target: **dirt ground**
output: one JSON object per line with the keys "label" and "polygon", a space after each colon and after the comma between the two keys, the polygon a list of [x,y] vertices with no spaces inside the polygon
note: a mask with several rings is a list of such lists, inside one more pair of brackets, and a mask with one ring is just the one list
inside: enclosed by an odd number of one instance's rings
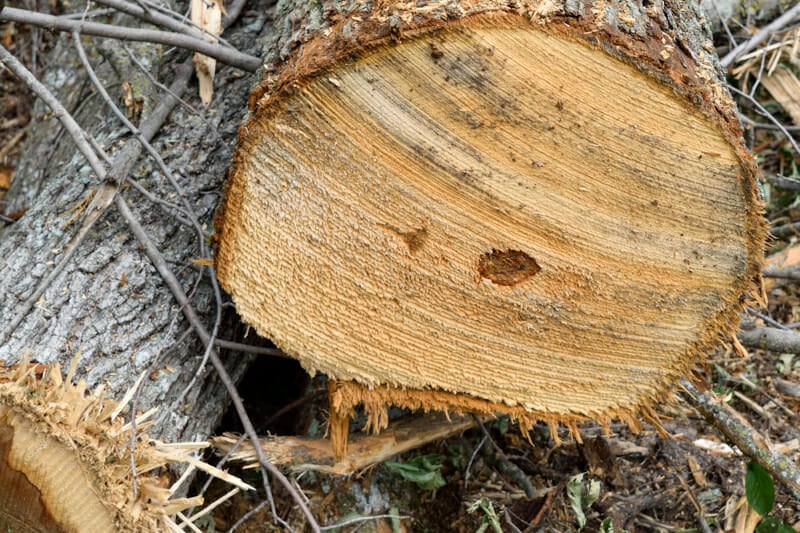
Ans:
{"label": "dirt ground", "polygon": [[[659,408],[668,439],[648,425],[636,435],[623,424],[613,425],[609,436],[594,424],[581,427],[583,445],[563,434],[561,444],[554,443],[547,426],[536,426],[528,438],[502,418],[394,459],[398,463],[414,463],[427,455],[428,461],[412,473],[382,464],[344,479],[309,473],[294,478],[320,523],[340,526],[329,530],[373,532],[579,531],[581,514],[585,516],[584,531],[715,531],[748,532],[744,482],[748,459],[731,446],[681,398],[682,390],[674,389],[675,399]],[[800,463],[800,356],[754,349],[739,350],[732,341],[723,345],[696,369],[699,375],[775,447]],[[259,361],[240,390],[260,433],[321,435],[326,411],[323,380],[310,380],[294,362],[266,359]],[[766,176],[768,215],[774,225],[800,221],[800,189],[774,183],[769,176],[800,177],[800,158],[786,137],[758,111],[752,100],[739,100],[747,128],[747,138]],[[9,186],[31,108],[31,95],[5,70],[0,70],[0,193]],[[262,494],[238,496],[220,505],[209,519],[200,522],[203,531],[226,531],[260,505],[236,530],[246,532],[281,530]],[[800,328],[800,292],[796,281],[767,283],[768,308],[751,310],[742,321],[791,329]],[[21,32],[7,23],[0,26],[0,41],[35,69],[36,57],[46,45],[41,35]],[[800,531],[800,496],[778,483],[771,515]],[[799,126],[781,102],[761,87],[752,96],[797,140]],[[288,495],[276,487],[275,512],[298,531],[304,531],[304,520]],[[792,266],[799,234],[773,238],[767,255]],[[756,63],[750,70],[744,69],[730,82],[748,92],[760,74]],[[758,29],[743,23],[730,29],[741,39]],[[212,482],[205,497],[212,499],[229,489]],[[797,57],[780,58],[794,74],[800,75]],[[716,40],[721,56],[731,47],[722,33]],[[220,431],[240,429],[231,415]],[[13,221],[19,214],[5,212],[0,195],[0,215]],[[243,477],[259,484],[252,472],[240,472]],[[587,505],[591,491],[596,491],[596,500]]]}

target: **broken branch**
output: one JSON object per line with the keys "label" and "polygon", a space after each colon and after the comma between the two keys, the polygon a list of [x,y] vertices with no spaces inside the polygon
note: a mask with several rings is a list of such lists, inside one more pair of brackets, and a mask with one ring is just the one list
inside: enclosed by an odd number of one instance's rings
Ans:
{"label": "broken branch", "polygon": [[79,32],[88,35],[133,41],[140,41],[170,45],[202,53],[229,65],[251,72],[256,71],[261,65],[261,60],[256,57],[201,39],[180,33],[124,27],[92,22],[78,21],[20,9],[6,7],[0,13],[0,20],[5,20],[28,24],[53,30]]}

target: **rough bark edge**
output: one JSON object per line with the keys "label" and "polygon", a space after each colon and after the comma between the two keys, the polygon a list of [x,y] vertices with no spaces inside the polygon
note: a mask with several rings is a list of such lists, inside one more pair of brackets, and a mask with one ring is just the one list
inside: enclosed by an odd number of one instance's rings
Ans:
{"label": "rough bark edge", "polygon": [[[47,440],[70,449],[89,478],[100,502],[114,519],[114,531],[135,532],[169,531],[175,523],[172,517],[185,510],[202,504],[202,497],[172,498],[173,493],[160,476],[166,466],[182,463],[196,465],[199,461],[192,456],[196,450],[208,446],[206,442],[192,443],[188,446],[168,445],[151,439],[144,433],[139,433],[134,455],[137,473],[132,472],[130,460],[131,429],[121,416],[112,417],[119,406],[117,402],[106,398],[102,385],[93,392],[87,392],[85,382],[71,383],[74,366],[64,377],[58,363],[52,366],[22,363],[10,367],[0,366],[0,400],[4,419],[11,415],[28,428],[46,436]],[[249,487],[237,479],[222,473],[217,476],[240,487]],[[146,429],[151,423],[139,423],[138,431]],[[214,475],[214,467],[203,465],[205,470]],[[134,482],[138,487],[138,497],[134,498]]]}
{"label": "rough bark edge", "polygon": [[[635,430],[641,427],[635,413],[660,428],[652,406],[663,399],[678,379],[689,374],[696,360],[735,333],[739,313],[744,309],[747,296],[758,289],[768,228],[757,187],[759,172],[755,159],[746,148],[741,127],[700,8],[696,3],[671,0],[653,3],[663,9],[638,7],[646,13],[642,20],[631,16],[629,4],[623,0],[598,1],[593,5],[567,1],[558,5],[548,0],[512,3],[500,11],[495,4],[448,3],[436,0],[423,11],[379,2],[366,11],[353,8],[344,18],[329,14],[336,10],[327,3],[318,7],[333,24],[310,35],[292,34],[267,54],[262,82],[252,92],[249,102],[251,112],[240,129],[240,143],[226,188],[226,199],[214,220],[223,240],[226,226],[235,228],[239,224],[236,206],[240,204],[243,189],[236,185],[238,160],[245,157],[250,122],[269,119],[301,86],[341,63],[404,40],[423,38],[444,30],[455,31],[466,28],[524,28],[546,32],[604,52],[629,65],[672,90],[686,104],[687,112],[699,112],[708,119],[728,142],[740,162],[741,174],[740,186],[746,208],[744,230],[747,249],[742,268],[718,311],[704,322],[698,340],[688,348],[682,360],[652,388],[656,391],[631,405],[586,414],[531,412],[523,408],[440,390],[411,390],[389,384],[371,387],[350,381],[340,382],[331,389],[331,436],[337,457],[345,456],[348,419],[356,405],[364,404],[374,431],[387,425],[386,405],[397,405],[417,409],[489,414],[508,413],[525,431],[537,421],[546,422],[557,440],[555,426],[564,425],[578,438],[577,425],[591,418],[606,426],[612,418],[625,421]],[[218,275],[224,286],[226,258],[216,255]],[[682,18],[671,15],[688,11]]]}
{"label": "rough bark edge", "polygon": [[666,400],[669,394],[661,393],[642,399],[635,405],[583,414],[573,413],[567,414],[528,410],[521,406],[512,406],[479,398],[461,393],[452,393],[447,391],[410,389],[389,385],[381,385],[372,388],[354,381],[338,381],[330,380],[329,385],[330,413],[329,422],[329,434],[335,457],[340,460],[347,455],[349,421],[355,413],[355,406],[363,405],[367,420],[366,429],[375,433],[389,426],[387,406],[391,405],[425,411],[442,411],[449,417],[450,412],[460,416],[469,414],[492,417],[498,414],[507,414],[511,419],[519,424],[521,432],[526,435],[538,421],[546,423],[555,442],[561,443],[557,428],[564,426],[568,429],[570,437],[582,443],[578,424],[594,420],[602,426],[606,434],[610,434],[610,427],[613,420],[623,421],[635,433],[639,433],[643,428],[639,417],[653,426],[661,435],[667,435],[653,406],[658,402]]}

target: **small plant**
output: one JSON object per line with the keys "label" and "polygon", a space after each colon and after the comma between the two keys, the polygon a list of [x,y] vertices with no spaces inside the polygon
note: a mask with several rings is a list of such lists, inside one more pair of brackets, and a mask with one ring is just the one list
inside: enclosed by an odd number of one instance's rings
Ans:
{"label": "small plant", "polygon": [[601,482],[595,480],[590,480],[585,486],[583,480],[586,473],[580,473],[570,478],[566,487],[566,492],[572,508],[576,515],[579,531],[585,527],[587,520],[584,512],[600,497]]}
{"label": "small plant", "polygon": [[796,530],[777,517],[766,517],[773,509],[775,498],[774,484],[771,475],[755,461],[750,461],[747,466],[745,481],[745,490],[747,501],[752,509],[765,518],[755,530],[759,533],[796,533]]}
{"label": "small plant", "polygon": [[391,461],[387,461],[383,464],[390,470],[400,475],[403,479],[414,482],[423,490],[432,490],[444,486],[446,483],[440,471],[442,467],[442,462],[440,456],[436,454],[418,456],[404,463]]}
{"label": "small plant", "polygon": [[484,533],[491,526],[493,533],[503,533],[503,530],[501,526],[497,515],[491,502],[488,498],[482,498],[470,506],[467,511],[471,514],[480,509],[484,514],[481,526],[476,531],[476,533]]}

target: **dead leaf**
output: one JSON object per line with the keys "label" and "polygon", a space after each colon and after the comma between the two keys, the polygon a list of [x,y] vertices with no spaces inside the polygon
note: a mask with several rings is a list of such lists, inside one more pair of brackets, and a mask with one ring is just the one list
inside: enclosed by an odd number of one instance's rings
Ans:
{"label": "dead leaf", "polygon": [[144,97],[136,97],[130,84],[126,80],[122,84],[122,102],[125,109],[125,114],[128,119],[135,123],[138,123],[142,112]]}
{"label": "dead leaf", "polygon": [[[222,32],[222,15],[224,11],[222,0],[191,0],[191,21],[215,36]],[[212,58],[196,52],[193,59],[199,83],[199,91],[201,100],[205,105],[209,104],[213,95],[213,83],[215,72],[216,60]],[[213,37],[206,35],[207,39],[212,42],[217,42]]]}
{"label": "dead leaf", "polygon": [[742,453],[732,448],[728,445],[721,442],[707,439],[698,439],[692,442],[697,448],[716,454],[725,456],[740,455]]}
{"label": "dead leaf", "polygon": [[760,82],[770,93],[792,119],[795,125],[800,125],[800,82],[790,69],[783,67],[778,67],[771,75],[762,77]]}
{"label": "dead leaf", "polygon": [[687,462],[692,475],[695,482],[699,487],[704,488],[708,487],[708,482],[705,477],[699,464],[695,458],[691,455],[687,455]]}
{"label": "dead leaf", "polygon": [[0,166],[0,190],[4,191],[10,189],[11,183],[13,177],[14,169],[11,167],[4,166]]}
{"label": "dead leaf", "polygon": [[762,518],[755,510],[753,510],[747,502],[745,497],[742,496],[737,507],[739,508],[736,516],[734,529],[735,533],[753,533],[758,525]]}

